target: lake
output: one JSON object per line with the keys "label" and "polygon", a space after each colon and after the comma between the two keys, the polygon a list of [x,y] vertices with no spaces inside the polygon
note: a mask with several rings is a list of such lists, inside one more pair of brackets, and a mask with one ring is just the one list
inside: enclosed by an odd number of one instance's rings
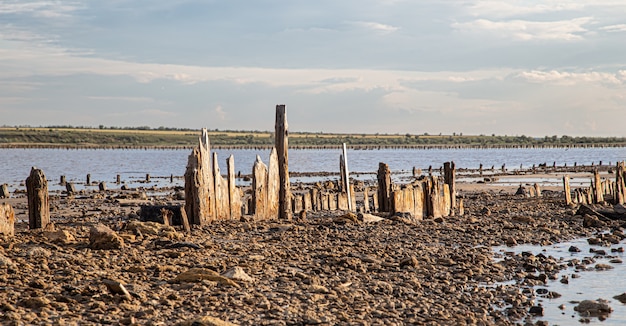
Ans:
{"label": "lake", "polygon": [[[67,180],[78,184],[85,181],[86,175],[90,173],[92,181],[114,182],[118,173],[123,180],[144,179],[148,173],[152,179],[167,178],[171,176],[180,177],[184,174],[190,150],[126,149],[0,149],[0,183],[7,183],[12,191],[27,178],[33,166],[43,170],[49,181],[58,181],[61,175],[65,175]],[[376,179],[373,172],[377,171],[379,162],[387,163],[392,171],[397,175],[411,173],[413,166],[425,170],[430,166],[437,169],[446,161],[455,161],[457,168],[477,169],[481,163],[487,169],[494,165],[497,170],[504,164],[510,169],[517,169],[521,166],[526,168],[543,163],[572,166],[576,164],[581,165],[600,164],[614,164],[618,161],[626,160],[626,148],[552,148],[530,149],[394,149],[348,150],[348,165],[353,177]],[[289,150],[289,168],[291,172],[338,172],[341,150],[313,149]],[[236,149],[220,149],[216,151],[222,172],[226,171],[226,160],[229,155],[234,155],[235,169],[243,174],[250,174],[257,154],[267,163],[270,150]],[[180,184],[181,180],[177,178],[176,184]]]}

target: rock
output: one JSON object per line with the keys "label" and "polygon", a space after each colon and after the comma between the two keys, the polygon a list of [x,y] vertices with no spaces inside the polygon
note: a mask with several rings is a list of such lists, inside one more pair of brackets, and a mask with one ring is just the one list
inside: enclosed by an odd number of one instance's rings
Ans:
{"label": "rock", "polygon": [[216,272],[212,270],[203,268],[192,268],[178,275],[173,281],[176,282],[199,282],[203,280],[207,280],[218,283],[223,285],[227,285],[235,287],[240,287],[237,283],[230,279],[226,277],[220,275]]}
{"label": "rock", "polygon": [[18,306],[20,306],[31,309],[39,309],[50,305],[51,301],[44,297],[32,297],[30,298],[23,299],[19,301],[18,302]]}
{"label": "rock", "polygon": [[90,248],[96,250],[100,250],[121,249],[124,245],[124,240],[114,231],[108,227],[102,224],[97,224],[90,229],[89,238],[90,245],[89,243]]}
{"label": "rock", "polygon": [[596,270],[609,270],[614,268],[613,266],[606,264],[598,263],[600,264],[596,264],[595,267]]}
{"label": "rock", "polygon": [[223,276],[232,280],[248,282],[253,282],[256,280],[255,279],[248,275],[243,269],[243,268],[237,266],[230,269],[221,274]]}
{"label": "rock", "polygon": [[412,256],[402,259],[399,264],[401,268],[402,267],[407,266],[417,267],[419,264],[418,260],[413,256]]}
{"label": "rock", "polygon": [[178,326],[235,326],[237,325],[214,317],[209,316],[205,316],[198,319],[191,320],[179,323]]}
{"label": "rock", "polygon": [[594,216],[587,214],[583,216],[583,227],[589,228],[592,227],[602,227],[606,226],[606,223],[600,220],[597,216]]}
{"label": "rock", "polygon": [[568,250],[570,252],[581,252],[581,251],[578,247],[574,246],[570,246]]}
{"label": "rock", "polygon": [[622,303],[626,304],[626,292],[624,293],[623,293],[619,295],[614,296],[613,298],[614,298],[621,302]]}
{"label": "rock", "polygon": [[342,215],[334,218],[333,220],[334,222],[339,224],[354,223],[359,223],[358,217],[354,213],[350,212],[347,213]]}
{"label": "rock", "polygon": [[14,262],[9,258],[4,256],[5,255],[0,254],[0,268],[10,268],[15,266]]}
{"label": "rock", "polygon": [[44,232],[45,237],[51,242],[55,243],[64,244],[68,244],[73,243],[77,240],[75,238],[69,231],[65,230],[58,230],[56,231],[48,232]]}
{"label": "rock", "polygon": [[582,316],[593,316],[593,317],[610,314],[614,310],[608,305],[608,301],[601,299],[595,301],[591,300],[584,300],[574,307],[574,310],[578,312]]}
{"label": "rock", "polygon": [[164,232],[177,232],[173,227],[162,224],[155,222],[142,222],[132,220],[134,221],[129,221],[126,225],[124,229],[130,232],[143,234],[144,235],[158,235]]}
{"label": "rock", "polygon": [[384,220],[384,218],[372,214],[364,213],[359,213],[358,216],[359,220],[363,222],[364,223],[375,223]]}
{"label": "rock", "polygon": [[533,306],[529,309],[529,313],[532,315],[537,316],[543,316],[544,314],[544,308],[541,306]]}
{"label": "rock", "polygon": [[124,286],[124,285],[117,281],[108,279],[103,279],[102,281],[106,286],[110,292],[121,295],[125,300],[132,301],[132,297],[125,287]]}
{"label": "rock", "polygon": [[510,247],[515,246],[518,244],[515,238],[511,237],[508,237],[506,240],[506,245]]}

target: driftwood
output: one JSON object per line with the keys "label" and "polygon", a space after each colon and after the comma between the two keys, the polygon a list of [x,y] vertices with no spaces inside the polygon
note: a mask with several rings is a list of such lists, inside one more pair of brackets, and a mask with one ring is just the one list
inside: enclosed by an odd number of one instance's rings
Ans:
{"label": "driftwood", "polygon": [[29,176],[26,180],[29,214],[29,228],[32,229],[45,228],[50,222],[49,200],[48,193],[48,183],[42,170],[33,167]]}

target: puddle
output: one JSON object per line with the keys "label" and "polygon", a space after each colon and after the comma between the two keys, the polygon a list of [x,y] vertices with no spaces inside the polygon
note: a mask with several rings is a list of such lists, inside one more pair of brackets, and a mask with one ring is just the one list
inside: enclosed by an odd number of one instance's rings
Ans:
{"label": "puddle", "polygon": [[[601,298],[607,300],[613,311],[606,319],[602,321],[594,317],[587,317],[590,321],[589,325],[626,325],[626,305],[612,297],[626,292],[626,263],[610,263],[610,259],[626,260],[626,254],[622,252],[611,252],[611,248],[626,247],[621,243],[610,247],[596,246],[590,246],[585,238],[548,246],[520,245],[513,247],[502,246],[494,248],[495,257],[496,261],[501,260],[509,253],[516,253],[529,252],[535,255],[541,254],[553,257],[564,262],[574,259],[582,260],[587,257],[594,257],[595,263],[587,265],[588,269],[583,271],[570,267],[559,272],[557,280],[548,280],[547,285],[530,288],[536,293],[549,291],[558,293],[562,297],[551,299],[543,298],[536,294],[535,303],[544,306],[544,316],[534,318],[535,321],[542,320],[549,322],[549,325],[567,325],[580,324],[581,316],[573,309],[577,304],[570,301],[595,300]],[[598,271],[593,268],[596,264],[605,264],[612,265],[613,269]],[[590,251],[590,249],[606,251],[606,256],[598,256]],[[564,284],[559,281],[564,275],[569,278],[569,284]],[[580,248],[580,252],[569,252],[570,245]],[[510,285],[511,282],[495,284]],[[564,309],[559,309],[560,305],[564,305]]]}

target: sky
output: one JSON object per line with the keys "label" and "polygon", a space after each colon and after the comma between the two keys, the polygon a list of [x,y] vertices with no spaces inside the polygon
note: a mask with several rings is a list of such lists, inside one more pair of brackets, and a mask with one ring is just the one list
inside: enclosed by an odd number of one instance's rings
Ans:
{"label": "sky", "polygon": [[205,128],[224,130],[273,130],[276,104],[286,104],[290,131],[364,133],[437,134],[558,136],[626,136],[626,0],[521,1],[511,0],[230,0],[178,1],[174,0],[40,1],[0,0],[0,125],[17,126],[71,125],[76,126]]}

